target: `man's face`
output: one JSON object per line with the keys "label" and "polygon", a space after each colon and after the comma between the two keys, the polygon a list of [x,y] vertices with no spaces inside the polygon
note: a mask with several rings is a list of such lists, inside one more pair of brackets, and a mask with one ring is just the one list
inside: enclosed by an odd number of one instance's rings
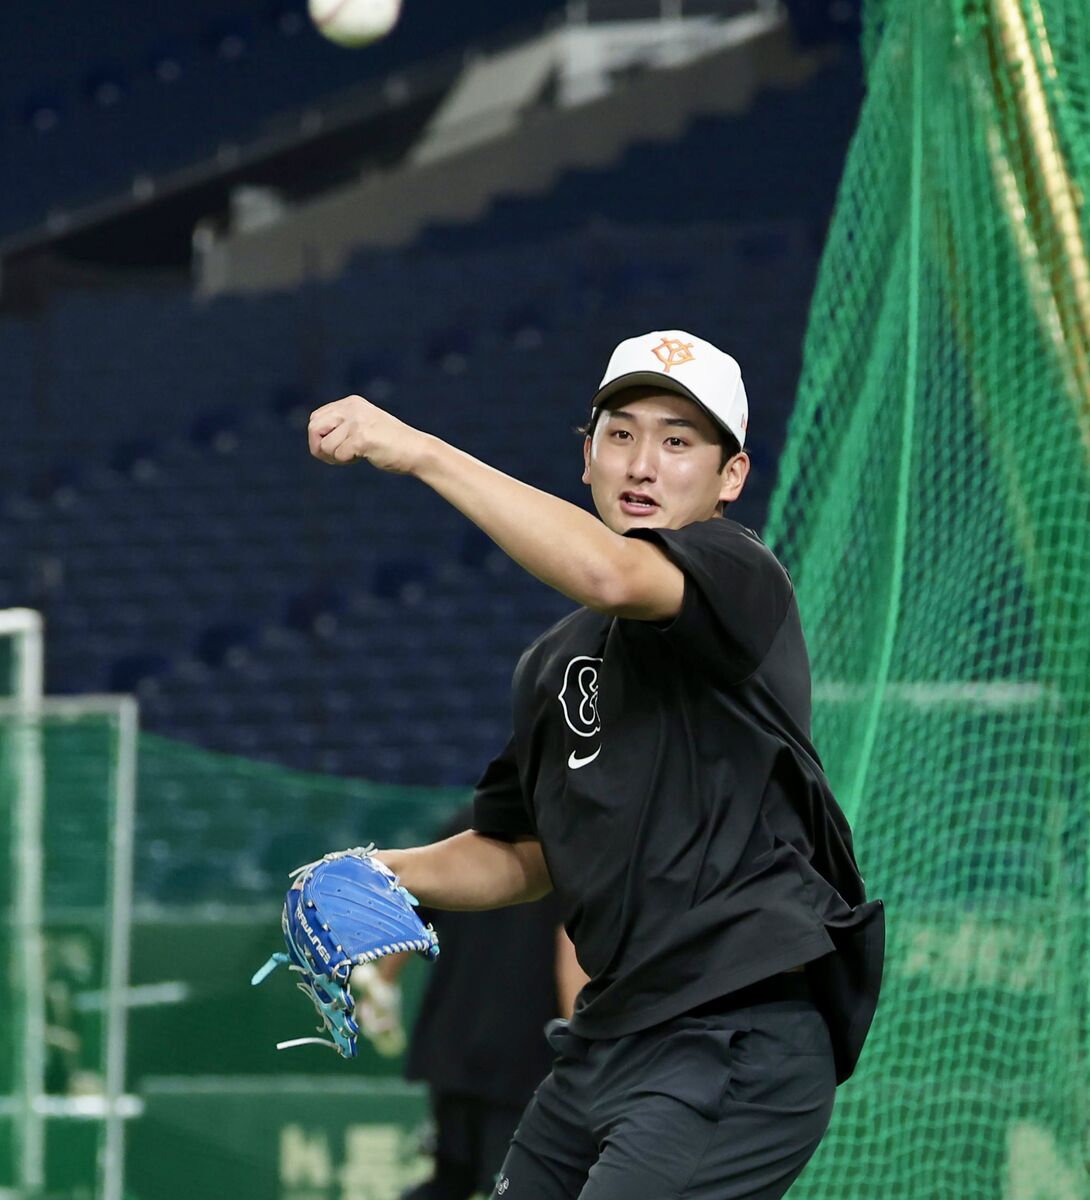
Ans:
{"label": "man's face", "polygon": [[592,437],[585,438],[583,482],[591,486],[594,504],[605,525],[619,534],[638,526],[677,528],[715,516],[720,501],[732,501],[740,494],[749,470],[748,456],[739,453],[720,471],[721,447],[715,423],[697,404],[679,394],[643,389],[619,393],[600,416]]}

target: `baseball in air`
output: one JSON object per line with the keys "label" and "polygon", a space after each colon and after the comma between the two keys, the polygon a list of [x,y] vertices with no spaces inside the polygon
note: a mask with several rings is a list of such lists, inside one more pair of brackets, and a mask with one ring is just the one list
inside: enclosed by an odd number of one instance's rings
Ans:
{"label": "baseball in air", "polygon": [[308,0],[308,13],[319,32],[328,39],[342,46],[353,48],[365,46],[387,35],[394,27],[400,15],[401,0]]}

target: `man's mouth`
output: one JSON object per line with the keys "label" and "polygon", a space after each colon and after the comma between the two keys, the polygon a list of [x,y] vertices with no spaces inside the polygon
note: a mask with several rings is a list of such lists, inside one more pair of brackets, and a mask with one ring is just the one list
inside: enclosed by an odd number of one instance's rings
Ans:
{"label": "man's mouth", "polygon": [[623,511],[629,515],[646,515],[655,511],[660,506],[652,498],[642,493],[627,491],[620,494],[620,504]]}

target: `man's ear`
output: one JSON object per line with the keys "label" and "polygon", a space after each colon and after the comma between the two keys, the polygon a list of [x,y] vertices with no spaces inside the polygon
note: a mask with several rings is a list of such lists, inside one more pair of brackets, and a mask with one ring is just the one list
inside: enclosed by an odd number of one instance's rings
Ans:
{"label": "man's ear", "polygon": [[589,470],[592,441],[591,436],[586,436],[583,445],[584,469],[581,482],[588,485],[590,484]]}
{"label": "man's ear", "polygon": [[751,464],[748,454],[740,452],[727,463],[722,472],[722,479],[719,497],[720,502],[732,502],[738,498],[742,491],[749,473]]}

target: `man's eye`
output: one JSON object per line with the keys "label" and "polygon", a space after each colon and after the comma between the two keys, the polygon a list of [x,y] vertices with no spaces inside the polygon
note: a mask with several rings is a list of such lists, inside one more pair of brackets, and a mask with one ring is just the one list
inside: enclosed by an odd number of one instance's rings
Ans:
{"label": "man's eye", "polygon": [[613,437],[618,438],[630,436],[627,430],[620,429],[613,431]]}
{"label": "man's eye", "polygon": [[667,439],[668,443],[673,446],[680,447],[686,446],[688,443],[682,438],[674,436]]}

